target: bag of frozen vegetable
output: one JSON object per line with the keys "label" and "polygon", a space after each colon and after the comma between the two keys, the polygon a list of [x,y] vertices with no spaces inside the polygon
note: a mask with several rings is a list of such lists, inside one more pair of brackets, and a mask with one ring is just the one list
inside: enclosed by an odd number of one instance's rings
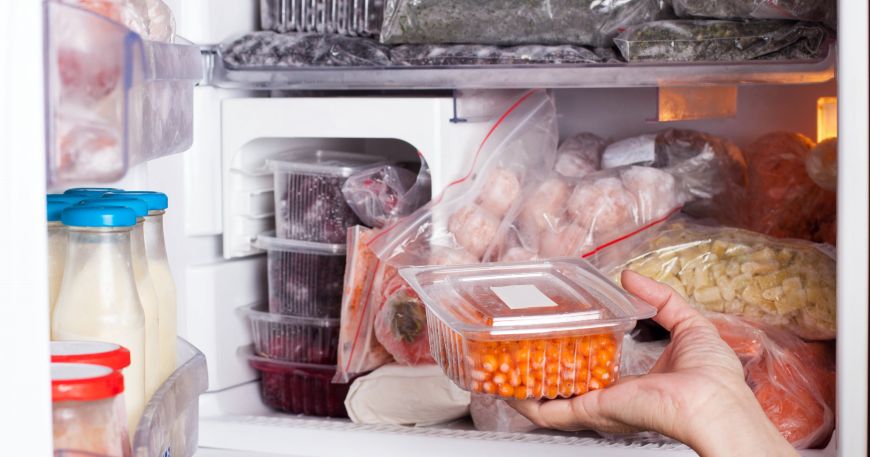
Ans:
{"label": "bag of frozen vegetable", "polygon": [[826,247],[799,240],[777,239],[742,229],[723,227],[708,227],[679,220],[638,236],[646,241],[635,241],[636,247],[619,266],[610,270],[616,280],[622,270],[629,269],[670,285],[696,307],[707,311],[738,315],[770,325],[784,327],[807,340],[830,340],[836,337],[836,261]]}
{"label": "bag of frozen vegetable", "polygon": [[832,27],[836,27],[836,0],[693,0],[672,0],[673,7],[677,15],[681,17],[693,17],[727,19],[778,19],[817,22],[823,22]]}
{"label": "bag of frozen vegetable", "polygon": [[415,43],[463,43],[509,45],[522,44],[567,44],[601,46],[610,46],[612,37],[627,26],[661,18],[671,13],[669,3],[663,0],[623,0],[619,1],[577,0],[389,0],[385,9],[381,41],[388,44]]}
{"label": "bag of frozen vegetable", "polygon": [[391,61],[394,65],[411,66],[451,66],[474,65],[512,65],[535,64],[577,64],[598,63],[606,60],[586,47],[567,45],[536,45],[502,46],[475,44],[407,44],[391,48]]}
{"label": "bag of frozen vegetable", "polygon": [[779,59],[796,60],[815,59],[821,55],[827,32],[823,26],[807,23],[797,23],[785,21],[750,21],[746,22],[717,20],[667,20],[644,23],[629,27],[615,38],[614,42],[624,58],[630,62],[641,61],[664,61],[687,62],[712,61],[743,61],[761,59]]}

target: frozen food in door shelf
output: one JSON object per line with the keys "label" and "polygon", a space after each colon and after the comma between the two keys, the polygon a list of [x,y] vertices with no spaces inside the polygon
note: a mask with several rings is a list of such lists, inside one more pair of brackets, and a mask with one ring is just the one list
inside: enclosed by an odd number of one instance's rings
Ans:
{"label": "frozen food in door shelf", "polygon": [[131,364],[123,371],[126,387],[124,395],[126,405],[128,429],[135,430],[145,405],[145,319],[135,282],[132,266],[130,242],[131,231],[136,222],[135,212],[127,208],[115,207],[86,207],[78,206],[65,209],[61,216],[69,234],[68,248],[62,283],[52,321],[52,339],[62,341],[100,341],[114,343],[130,350]]}

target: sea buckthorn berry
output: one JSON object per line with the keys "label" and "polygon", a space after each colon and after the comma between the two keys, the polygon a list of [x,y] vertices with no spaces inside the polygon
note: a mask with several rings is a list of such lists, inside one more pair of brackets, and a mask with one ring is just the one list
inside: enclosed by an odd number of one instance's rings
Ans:
{"label": "sea buckthorn berry", "polygon": [[516,387],[520,385],[522,381],[522,378],[519,372],[519,370],[513,370],[509,373],[508,377],[508,381],[511,386]]}
{"label": "sea buckthorn berry", "polygon": [[531,355],[531,364],[533,368],[537,369],[542,368],[545,362],[546,358],[544,351],[534,351]]}
{"label": "sea buckthorn berry", "polygon": [[545,382],[548,387],[554,385],[558,386],[560,379],[558,374],[549,374],[551,375],[547,375]]}
{"label": "sea buckthorn berry", "polygon": [[577,383],[574,387],[574,394],[577,395],[581,395],[587,392],[587,389],[585,381],[584,383]]}
{"label": "sea buckthorn berry", "polygon": [[511,397],[513,396],[515,391],[514,387],[508,384],[503,384],[498,387],[498,394],[503,397]]}
{"label": "sea buckthorn berry", "polygon": [[528,389],[524,386],[518,386],[520,387],[516,387],[514,393],[514,397],[519,400],[523,400],[527,398],[528,398]]}
{"label": "sea buckthorn berry", "polygon": [[496,386],[493,382],[489,381],[483,383],[483,391],[488,394],[495,394],[497,390]]}
{"label": "sea buckthorn berry", "polygon": [[601,383],[595,378],[591,378],[588,384],[588,388],[590,391],[599,389],[603,387]]}
{"label": "sea buckthorn berry", "polygon": [[486,381],[490,379],[491,377],[491,373],[489,373],[479,370],[473,370],[471,373],[471,377],[476,381]]}
{"label": "sea buckthorn berry", "polygon": [[482,361],[482,365],[484,369],[488,372],[495,372],[497,368],[497,361],[495,355],[491,354],[492,353],[488,353],[483,356]]}
{"label": "sea buckthorn berry", "polygon": [[543,395],[543,386],[542,384],[538,384],[533,387],[532,388],[532,396],[535,398],[541,398]]}
{"label": "sea buckthorn berry", "polygon": [[558,374],[560,370],[560,366],[558,364],[554,363],[548,363],[545,368],[545,372],[549,375],[550,374]]}
{"label": "sea buckthorn berry", "polygon": [[600,379],[598,380],[609,378],[609,374],[606,368],[601,366],[596,366],[596,367],[592,369],[592,376],[595,378]]}
{"label": "sea buckthorn berry", "polygon": [[546,397],[549,399],[553,399],[557,397],[559,393],[559,391],[558,386],[552,385],[553,386],[548,386],[546,389]]}
{"label": "sea buckthorn berry", "polygon": [[506,353],[499,354],[498,364],[499,362],[499,370],[505,373],[509,372],[511,370],[513,363],[510,354]]}
{"label": "sea buckthorn berry", "polygon": [[567,398],[573,396],[573,391],[572,386],[566,383],[561,386],[560,387],[559,392],[561,396]]}
{"label": "sea buckthorn berry", "polygon": [[494,375],[492,379],[493,382],[498,385],[503,384],[507,382],[507,376],[503,373],[499,372]]}

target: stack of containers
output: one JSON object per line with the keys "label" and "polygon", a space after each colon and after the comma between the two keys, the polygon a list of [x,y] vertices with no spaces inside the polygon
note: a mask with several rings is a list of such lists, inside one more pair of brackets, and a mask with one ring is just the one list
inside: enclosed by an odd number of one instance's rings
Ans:
{"label": "stack of containers", "polygon": [[263,402],[272,408],[291,413],[318,416],[347,417],[343,402],[349,385],[331,383],[335,374],[345,262],[347,228],[361,223],[345,201],[341,189],[348,176],[384,162],[382,158],[342,152],[315,150],[294,150],[269,161],[269,165],[274,174],[276,233],[257,237],[256,246],[267,252],[268,283],[268,313],[253,306],[245,310],[251,323],[255,354],[250,357],[250,364],[261,373]]}

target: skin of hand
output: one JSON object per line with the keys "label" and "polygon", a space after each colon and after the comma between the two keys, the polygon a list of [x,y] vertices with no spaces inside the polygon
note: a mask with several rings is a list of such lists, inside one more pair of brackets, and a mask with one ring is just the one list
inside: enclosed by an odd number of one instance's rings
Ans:
{"label": "skin of hand", "polygon": [[512,401],[512,406],[538,426],[568,431],[591,429],[612,433],[627,433],[645,430],[656,431],[685,443],[704,457],[763,455],[768,456],[794,456],[799,455],[767,418],[745,381],[742,366],[734,352],[720,337],[715,327],[670,287],[630,271],[622,273],[622,286],[658,309],[654,320],[671,332],[671,341],[648,375],[623,378],[612,386],[569,399]]}

